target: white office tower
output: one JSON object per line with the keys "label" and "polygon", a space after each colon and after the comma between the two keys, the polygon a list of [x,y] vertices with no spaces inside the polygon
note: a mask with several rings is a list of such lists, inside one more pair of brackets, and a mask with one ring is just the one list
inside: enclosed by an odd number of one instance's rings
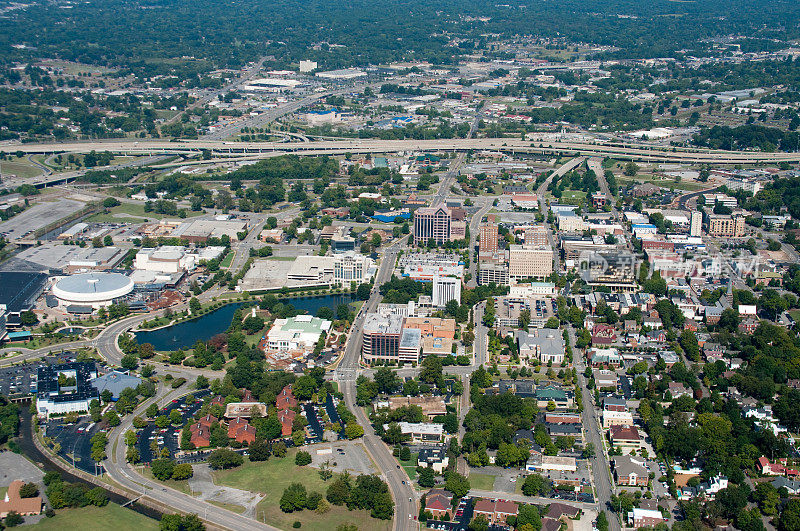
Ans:
{"label": "white office tower", "polygon": [[450,300],[457,300],[460,304],[461,288],[461,279],[457,277],[435,275],[433,281],[433,287],[432,304],[437,307],[444,307]]}

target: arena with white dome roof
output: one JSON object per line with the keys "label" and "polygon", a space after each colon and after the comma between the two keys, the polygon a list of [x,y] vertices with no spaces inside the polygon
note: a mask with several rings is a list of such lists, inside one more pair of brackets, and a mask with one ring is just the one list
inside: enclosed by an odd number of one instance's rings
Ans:
{"label": "arena with white dome roof", "polygon": [[113,304],[118,299],[127,295],[133,291],[134,287],[133,279],[123,274],[117,273],[93,272],[68,276],[60,279],[52,286],[52,293],[58,300],[61,305],[66,306],[76,305],[81,306],[90,306],[95,309]]}

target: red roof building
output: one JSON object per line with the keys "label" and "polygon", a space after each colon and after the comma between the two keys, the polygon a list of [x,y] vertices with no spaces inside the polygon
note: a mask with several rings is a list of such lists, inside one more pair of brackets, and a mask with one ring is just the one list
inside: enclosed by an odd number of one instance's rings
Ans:
{"label": "red roof building", "polygon": [[210,447],[210,427],[203,425],[198,422],[190,426],[191,438],[191,443],[197,448]]}
{"label": "red roof building", "polygon": [[474,516],[482,515],[488,520],[490,524],[504,525],[509,516],[517,516],[518,512],[518,505],[516,502],[504,500],[496,500],[480,499],[475,502],[474,509]]}
{"label": "red roof building", "polygon": [[293,422],[296,416],[296,412],[291,409],[282,409],[278,414],[278,419],[281,423],[282,427],[282,436],[291,436],[293,429]]}
{"label": "red roof building", "polygon": [[210,428],[213,424],[218,422],[218,419],[212,415],[209,414],[205,416],[198,419],[197,423],[210,429]]}
{"label": "red roof building", "polygon": [[236,432],[234,437],[237,442],[244,444],[249,444],[253,443],[256,439],[256,428],[248,424],[243,425]]}
{"label": "red roof building", "polygon": [[282,410],[295,407],[299,404],[293,394],[291,385],[286,385],[279,394],[276,399],[276,406],[278,410]]}
{"label": "red roof building", "polygon": [[228,423],[228,438],[236,438],[236,434],[239,429],[248,425],[248,421],[240,417],[236,417]]}
{"label": "red roof building", "polygon": [[452,496],[449,492],[442,489],[431,489],[426,496],[425,505],[425,509],[431,513],[433,517],[438,519],[451,513],[451,506]]}

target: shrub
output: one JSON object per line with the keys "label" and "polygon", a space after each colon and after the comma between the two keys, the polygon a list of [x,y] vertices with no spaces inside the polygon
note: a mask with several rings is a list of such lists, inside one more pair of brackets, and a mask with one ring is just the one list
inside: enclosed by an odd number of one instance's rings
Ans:
{"label": "shrub", "polygon": [[295,457],[295,464],[299,466],[304,466],[310,464],[312,460],[310,453],[306,451],[298,451]]}

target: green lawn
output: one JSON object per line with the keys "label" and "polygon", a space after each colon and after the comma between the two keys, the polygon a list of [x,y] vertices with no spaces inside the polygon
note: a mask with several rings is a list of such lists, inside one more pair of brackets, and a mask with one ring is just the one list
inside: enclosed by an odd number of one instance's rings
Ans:
{"label": "green lawn", "polygon": [[586,192],[573,190],[565,190],[562,195],[561,201],[567,204],[578,205],[584,203],[586,198]]}
{"label": "green lawn", "polygon": [[401,465],[405,470],[409,477],[411,481],[415,480],[417,476],[417,472],[416,470],[418,453],[412,453],[410,458],[408,461],[398,460]]}
{"label": "green lawn", "polygon": [[800,310],[791,310],[787,313],[796,321],[800,321]]}
{"label": "green lawn", "polygon": [[290,529],[295,521],[300,521],[303,529],[324,531],[334,529],[342,523],[354,523],[359,529],[386,530],[390,529],[391,523],[371,518],[367,511],[348,511],[346,507],[332,506],[328,512],[321,514],[308,510],[292,513],[283,513],[279,507],[280,498],[285,488],[295,482],[303,483],[308,492],[316,491],[324,494],[332,479],[326,482],[321,479],[316,469],[309,467],[299,467],[294,464],[294,456],[297,450],[292,448],[282,460],[274,457],[265,462],[246,462],[243,466],[230,470],[214,472],[215,484],[223,485],[264,494],[266,498],[259,504],[258,510],[267,523],[282,529]]}
{"label": "green lawn", "polygon": [[478,473],[471,472],[468,478],[469,479],[470,487],[474,489],[492,491],[494,490],[494,486],[495,476],[490,474],[486,474]]}
{"label": "green lawn", "polygon": [[[169,216],[152,212],[145,212],[144,209],[145,202],[140,203],[122,203],[116,207],[110,208],[108,213],[96,214],[87,219],[91,221],[104,222],[118,222],[121,220],[132,220],[135,222],[140,222],[144,220],[140,218],[156,219],[167,218],[176,218],[179,216]],[[198,212],[187,210],[187,217],[191,217],[201,215],[205,212],[200,211]]]}
{"label": "green lawn", "polygon": [[234,257],[235,253],[236,252],[230,251],[229,251],[224,258],[220,263],[220,267],[226,268],[230,267]]}
{"label": "green lawn", "polygon": [[112,527],[117,531],[143,531],[160,529],[159,522],[116,504],[110,503],[105,507],[101,508],[90,506],[74,509],[66,509],[58,510],[56,516],[42,519],[38,524],[28,527],[39,530],[62,531],[66,529],[80,529],[84,531],[106,531]]}
{"label": "green lawn", "polygon": [[6,160],[0,162],[0,172],[5,177],[13,175],[19,178],[30,178],[38,176],[44,173],[40,168],[34,165],[24,158],[12,161]]}

